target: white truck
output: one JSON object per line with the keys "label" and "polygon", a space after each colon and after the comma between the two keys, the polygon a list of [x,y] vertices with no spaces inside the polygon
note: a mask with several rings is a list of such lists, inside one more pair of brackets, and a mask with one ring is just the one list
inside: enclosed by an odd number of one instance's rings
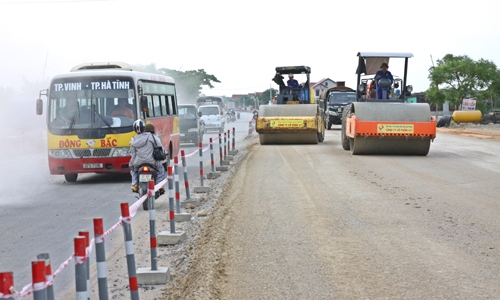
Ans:
{"label": "white truck", "polygon": [[218,97],[208,96],[197,98],[198,113],[201,113],[201,119],[204,123],[204,133],[207,133],[209,131],[217,131],[220,133],[224,133],[225,123],[224,113],[223,108],[222,99]]}

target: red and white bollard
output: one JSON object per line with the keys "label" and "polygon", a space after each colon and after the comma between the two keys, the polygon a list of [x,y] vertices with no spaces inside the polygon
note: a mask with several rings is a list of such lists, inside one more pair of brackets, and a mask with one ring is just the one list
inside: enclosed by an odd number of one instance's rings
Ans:
{"label": "red and white bollard", "polygon": [[74,249],[75,271],[75,277],[76,299],[79,300],[85,300],[88,298],[87,293],[87,270],[85,262],[86,260],[86,238],[83,236],[79,236],[74,238]]}
{"label": "red and white bollard", "polygon": [[248,135],[251,135],[253,131],[253,121],[250,121],[249,124]]}
{"label": "red and white bollard", "polygon": [[89,260],[89,256],[87,255],[91,254],[87,252],[89,250],[90,240],[90,235],[88,231],[79,231],[78,234],[80,236],[84,236],[86,240],[85,243],[86,243],[86,258],[85,262],[87,275],[87,295],[88,295],[87,299],[90,300],[90,273],[89,275],[90,269]]}
{"label": "red and white bollard", "polygon": [[11,289],[14,285],[14,281],[13,272],[1,272],[0,275],[0,299],[2,300],[15,298],[11,296]]}
{"label": "red and white bollard", "polygon": [[33,300],[47,300],[46,291],[46,287],[45,264],[45,260],[40,260],[38,261],[32,261],[32,278]]}
{"label": "red and white bollard", "polygon": [[184,179],[186,194],[186,200],[189,200],[190,198],[190,192],[188,176],[187,163],[186,165],[185,151],[183,150],[181,150],[182,165],[183,167]]}
{"label": "red and white bollard", "polygon": [[43,260],[45,263],[45,275],[47,284],[46,289],[47,300],[54,300],[55,298],[54,294],[52,270],[51,271],[50,257],[48,253],[42,253],[37,255],[37,259],[39,260]]}

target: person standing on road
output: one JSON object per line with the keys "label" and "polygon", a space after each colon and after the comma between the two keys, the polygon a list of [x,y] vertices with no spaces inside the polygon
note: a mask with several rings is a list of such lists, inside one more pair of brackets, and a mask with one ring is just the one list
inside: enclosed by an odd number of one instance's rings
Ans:
{"label": "person standing on road", "polygon": [[[394,81],[394,79],[392,75],[388,70],[389,67],[387,63],[386,64],[385,62],[381,64],[381,70],[377,71],[375,75],[374,80],[378,82],[378,80],[382,78],[386,78],[390,80],[391,82],[391,86]],[[379,87],[378,83],[377,86],[377,99],[382,99],[383,97],[383,89]],[[389,95],[391,89],[387,87],[387,95]]]}
{"label": "person standing on road", "polygon": [[[129,166],[131,170],[130,172],[132,179],[132,186],[131,188],[133,192],[138,192],[138,180],[137,171],[141,164],[151,164],[157,171],[156,183],[163,181],[165,178],[165,170],[161,162],[154,159],[153,154],[155,144],[161,146],[162,144],[158,137],[150,132],[146,131],[146,126],[143,120],[139,119],[133,123],[133,128],[137,135],[133,137],[130,143],[131,160],[130,161]],[[149,129],[154,133],[154,128],[152,124]]]}

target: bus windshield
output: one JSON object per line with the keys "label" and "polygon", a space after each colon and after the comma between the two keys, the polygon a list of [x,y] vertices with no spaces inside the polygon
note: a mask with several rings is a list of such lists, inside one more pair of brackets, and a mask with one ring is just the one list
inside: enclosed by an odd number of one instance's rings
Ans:
{"label": "bus windshield", "polygon": [[129,78],[95,77],[86,77],[78,78],[72,77],[70,78],[57,79],[52,82],[49,100],[49,127],[56,129],[68,129],[113,128],[131,126],[136,118],[137,115],[135,93],[133,80]]}
{"label": "bus windshield", "polygon": [[329,99],[329,103],[332,104],[349,104],[356,101],[356,94],[354,93],[347,93],[341,92],[343,93],[334,93],[330,94]]}

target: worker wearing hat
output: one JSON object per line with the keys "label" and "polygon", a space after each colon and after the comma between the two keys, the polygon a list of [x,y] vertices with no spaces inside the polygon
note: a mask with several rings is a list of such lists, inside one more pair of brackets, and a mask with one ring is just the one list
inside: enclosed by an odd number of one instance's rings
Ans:
{"label": "worker wearing hat", "polygon": [[[375,75],[374,80],[377,81],[381,78],[386,78],[391,80],[391,85],[394,81],[394,79],[392,75],[388,70],[389,67],[387,63],[385,63],[385,62],[381,64],[381,70],[377,71],[377,72]],[[383,98],[382,94],[383,94],[382,88],[379,87],[377,83],[377,97],[378,99],[382,99]],[[387,89],[388,94],[388,96],[390,92],[390,88]]]}
{"label": "worker wearing hat", "polygon": [[298,81],[294,79],[294,75],[292,74],[290,74],[288,75],[289,79],[287,82],[287,86],[293,89],[299,89],[299,85]]}

